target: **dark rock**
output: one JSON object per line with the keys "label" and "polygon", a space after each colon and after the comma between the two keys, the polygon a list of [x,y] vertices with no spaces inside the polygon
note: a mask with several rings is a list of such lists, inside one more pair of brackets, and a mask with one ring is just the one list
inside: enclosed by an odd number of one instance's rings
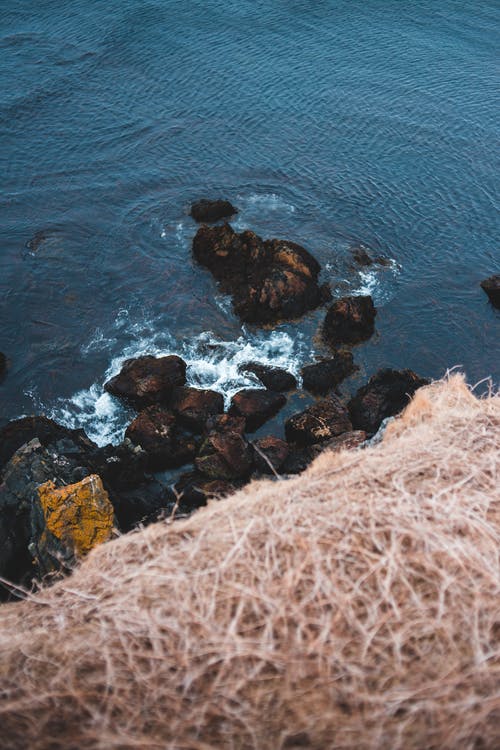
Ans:
{"label": "dark rock", "polygon": [[315,394],[325,395],[328,391],[335,389],[343,380],[354,372],[359,368],[353,362],[353,356],[351,352],[347,351],[338,351],[334,358],[307,365],[301,369],[301,373],[303,381],[303,387],[307,390]]}
{"label": "dark rock", "polygon": [[365,442],[367,436],[364,431],[352,431],[346,432],[327,441],[306,446],[290,446],[289,454],[282,467],[282,474],[301,474],[319,454],[327,450],[335,452],[346,449],[348,450],[357,448]]}
{"label": "dark rock", "polygon": [[194,471],[182,475],[174,486],[174,490],[178,498],[178,512],[183,513],[189,513],[198,508],[206,505],[208,500],[213,499],[220,499],[234,493],[242,485],[241,481],[235,481],[231,482],[221,479],[210,479],[201,473]]}
{"label": "dark rock", "polygon": [[39,440],[42,446],[48,446],[60,440],[68,440],[71,445],[74,454],[84,453],[98,448],[86,435],[84,431],[69,429],[44,416],[29,416],[12,421],[0,429],[0,471],[18,449],[35,438]]}
{"label": "dark rock", "polygon": [[195,221],[200,222],[215,222],[222,218],[231,216],[238,213],[238,209],[233,206],[229,201],[220,199],[216,200],[211,200],[203,199],[192,204],[190,214]]}
{"label": "dark rock", "polygon": [[286,398],[283,394],[265,389],[242,389],[232,397],[229,414],[237,416],[244,417],[246,431],[253,432],[279,411],[286,404]]}
{"label": "dark rock", "polygon": [[0,353],[0,378],[1,378],[5,375],[7,368],[7,359],[5,355],[1,351]]}
{"label": "dark rock", "polygon": [[351,249],[351,253],[355,261],[358,265],[365,266],[371,266],[374,262],[374,261],[363,246],[358,246]]}
{"label": "dark rock", "polygon": [[207,420],[205,433],[209,434],[213,432],[234,432],[243,436],[245,429],[245,418],[234,414],[222,414],[211,417]]}
{"label": "dark rock", "polygon": [[351,450],[357,448],[365,442],[367,438],[367,434],[362,430],[357,430],[355,431],[347,432],[335,437],[328,441],[311,446],[313,457],[327,450],[338,452],[342,450]]}
{"label": "dark rock", "polygon": [[125,400],[137,408],[142,408],[154,404],[167,402],[174,387],[183,385],[186,381],[186,364],[180,357],[173,355],[157,358],[151,355],[147,355],[125,361],[119,374],[108,381],[104,386],[105,390],[112,394]]}
{"label": "dark rock", "polygon": [[367,339],[373,335],[376,312],[371,296],[353,296],[345,297],[333,303],[328,310],[323,326],[322,334],[325,341],[333,347],[343,343],[354,344]]}
{"label": "dark rock", "polygon": [[244,321],[258,324],[274,323],[287,319],[296,318],[324,303],[328,295],[328,289],[318,285],[319,264],[305,249],[295,243],[274,239],[264,241],[252,232],[248,231],[238,234],[226,223],[222,226],[210,227],[204,226],[199,229],[193,241],[193,253],[196,260],[209,269],[220,284],[223,291],[232,295],[234,312]]}
{"label": "dark rock", "polygon": [[250,475],[253,467],[253,455],[250,447],[241,432],[243,419],[229,415],[223,415],[211,419],[212,429],[208,433],[195,460],[196,467],[202,474],[210,478],[230,480],[244,478]]}
{"label": "dark rock", "polygon": [[147,525],[156,521],[160,516],[169,514],[175,503],[175,496],[173,492],[155,480],[151,479],[135,487],[121,490],[115,498],[111,498],[113,503],[117,522],[121,531],[125,533],[140,525]]}
{"label": "dark rock", "polygon": [[196,454],[198,447],[198,442],[193,436],[188,434],[179,427],[176,417],[172,412],[160,406],[152,405],[140,412],[127,428],[125,435],[134,445],[140,446],[147,454],[149,468],[154,471],[179,466],[191,460]]}
{"label": "dark rock", "polygon": [[290,446],[287,458],[282,466],[281,473],[284,475],[293,475],[302,473],[310,464],[315,457],[315,453],[312,446]]}
{"label": "dark rock", "polygon": [[484,280],[480,284],[482,288],[487,294],[490,301],[496,308],[500,308],[500,275],[494,275]]}
{"label": "dark rock", "polygon": [[59,456],[50,448],[44,448],[38,439],[34,439],[18,449],[4,468],[3,481],[0,487],[0,576],[10,581],[28,586],[34,574],[29,546],[31,534],[31,511],[38,487],[51,479],[58,486],[78,482],[87,475],[88,471],[74,460]]}
{"label": "dark rock", "polygon": [[331,396],[315,403],[302,412],[294,415],[285,422],[285,433],[288,441],[300,445],[310,445],[328,440],[343,433],[351,431],[352,427],[347,410],[336,396]]}
{"label": "dark rock", "polygon": [[383,256],[378,256],[374,258],[371,257],[364,246],[361,245],[356,247],[351,248],[351,252],[354,260],[358,265],[366,267],[374,265],[374,264],[382,266],[389,266],[391,262],[389,259]]}
{"label": "dark rock", "polygon": [[254,362],[250,362],[239,366],[239,371],[243,373],[252,373],[258,378],[267,389],[278,392],[284,392],[296,388],[297,384],[295,377],[285,369],[275,367]]}
{"label": "dark rock", "polygon": [[[79,460],[92,472],[100,475],[105,487],[110,494],[112,502],[117,494],[139,486],[147,481],[145,474],[148,462],[146,453],[139,446],[135,446],[129,439],[125,439],[122,443],[117,446],[110,445],[87,452],[79,454]],[[54,444],[54,448],[60,453],[66,456],[72,455],[63,443],[59,442]]]}
{"label": "dark rock", "polygon": [[359,389],[348,405],[351,420],[355,429],[365,430],[369,434],[375,433],[384,419],[398,413],[406,406],[417,389],[429,383],[428,380],[420,377],[410,370],[397,371],[389,369],[380,371],[370,378],[368,384]]}
{"label": "dark rock", "polygon": [[255,465],[258,471],[267,474],[271,474],[275,472],[279,473],[288,457],[290,451],[289,446],[285,441],[273,436],[268,436],[257,440],[252,444],[255,452]]}
{"label": "dark rock", "polygon": [[173,390],[170,405],[172,410],[178,417],[180,423],[195,431],[202,431],[208,418],[224,411],[224,400],[221,394],[212,390],[205,390],[188,387],[178,387]]}

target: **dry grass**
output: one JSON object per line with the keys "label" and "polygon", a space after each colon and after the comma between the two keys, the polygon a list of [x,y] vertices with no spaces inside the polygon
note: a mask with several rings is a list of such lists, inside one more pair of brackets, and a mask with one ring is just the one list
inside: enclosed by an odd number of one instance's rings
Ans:
{"label": "dry grass", "polygon": [[73,576],[22,603],[0,608],[0,745],[4,748],[50,749],[121,748],[200,750],[220,748],[289,748],[480,749],[500,747],[500,501],[498,476],[500,397],[477,400],[456,375],[446,384],[436,384],[420,391],[401,419],[394,421],[381,443],[363,451],[322,455],[303,476],[284,482],[260,482],[175,524],[158,524],[97,548]]}

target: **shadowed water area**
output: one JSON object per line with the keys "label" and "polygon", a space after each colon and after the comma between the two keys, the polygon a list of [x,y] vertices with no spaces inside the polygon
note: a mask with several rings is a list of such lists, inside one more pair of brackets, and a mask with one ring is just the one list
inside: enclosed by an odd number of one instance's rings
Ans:
{"label": "shadowed water area", "polygon": [[[489,375],[500,381],[500,317],[478,285],[481,279],[499,271],[498,220],[499,155],[498,38],[500,7],[497,2],[424,1],[236,2],[43,1],[11,0],[0,8],[0,98],[2,172],[0,267],[0,346],[11,362],[0,391],[0,424],[26,413],[43,412],[71,426],[82,426],[100,443],[120,438],[129,414],[101,389],[126,356],[173,351],[187,359],[189,383],[219,388],[228,397],[249,381],[238,374],[237,364],[253,359],[285,366],[294,371],[325,351],[316,336],[325,309],[267,331],[241,325],[208,271],[193,263],[190,246],[197,226],[188,215],[190,202],[201,197],[227,197],[240,209],[232,226],[299,242],[316,256],[335,294],[370,291],[378,309],[375,337],[353,349],[360,370],[342,386],[350,393],[382,366],[409,367],[425,377],[440,377],[449,366],[463,365],[471,383]],[[362,243],[371,254],[392,259],[388,267],[361,269],[352,262],[351,248]],[[295,394],[272,428],[306,402]]]}

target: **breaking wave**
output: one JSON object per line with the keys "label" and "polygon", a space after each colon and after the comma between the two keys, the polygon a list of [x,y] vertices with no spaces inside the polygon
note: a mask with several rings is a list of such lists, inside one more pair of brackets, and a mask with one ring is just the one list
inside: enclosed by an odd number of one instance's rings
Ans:
{"label": "breaking wave", "polygon": [[[244,333],[235,340],[223,340],[210,331],[204,332],[196,336],[177,339],[169,333],[158,330],[152,333],[157,326],[144,322],[127,325],[127,312],[121,312],[115,323],[122,340],[124,327],[131,340],[111,362],[102,379],[92,384],[88,389],[80,390],[68,399],[60,399],[52,408],[45,405],[44,410],[47,415],[69,427],[81,427],[99,445],[121,442],[126,427],[133,415],[133,411],[105,392],[103,387],[104,383],[119,372],[125,360],[147,354],[158,356],[176,354],[183,358],[187,365],[187,384],[200,388],[211,388],[223,394],[226,406],[237,391],[245,387],[264,387],[253,375],[239,372],[239,365],[252,361],[284,368],[297,375],[309,352],[302,334],[295,332],[293,337],[285,331],[280,330],[252,333]],[[81,350],[85,354],[108,346],[112,349],[118,340],[111,337],[104,337],[101,330],[97,330],[94,336]]]}

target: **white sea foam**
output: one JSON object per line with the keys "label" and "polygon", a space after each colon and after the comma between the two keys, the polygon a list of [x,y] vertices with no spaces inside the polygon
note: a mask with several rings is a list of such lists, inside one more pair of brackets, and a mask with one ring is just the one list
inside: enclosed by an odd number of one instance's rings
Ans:
{"label": "white sea foam", "polygon": [[237,195],[236,200],[239,211],[230,221],[235,230],[242,231],[250,226],[256,216],[265,215],[279,210],[280,214],[295,214],[296,208],[293,204],[288,202],[276,193],[253,193],[249,195]]}
{"label": "white sea foam", "polygon": [[276,193],[255,193],[248,196],[237,196],[240,203],[247,204],[251,206],[256,206],[260,209],[285,211],[290,213],[294,213],[296,209],[294,205],[288,202]]}
{"label": "white sea foam", "polygon": [[358,281],[357,286],[350,292],[354,295],[371,295],[374,301],[375,305],[381,305],[390,300],[394,293],[394,281],[401,271],[400,267],[395,260],[391,259],[388,266],[384,266],[374,265],[367,269],[363,269],[358,272]]}
{"label": "white sea foam", "polygon": [[[131,341],[111,362],[102,379],[67,399],[61,399],[53,406],[42,405],[42,409],[47,415],[69,427],[82,427],[93,440],[100,445],[120,442],[126,426],[132,418],[132,411],[104,391],[103,384],[119,372],[125,360],[147,354],[158,356],[178,353],[187,363],[187,384],[201,388],[211,388],[223,394],[227,407],[234,393],[245,387],[263,387],[253,375],[240,373],[237,368],[246,362],[253,361],[285,368],[297,376],[301,366],[309,352],[301,333],[295,333],[293,337],[287,332],[278,330],[248,334],[244,333],[236,340],[229,341],[221,339],[211,332],[205,332],[197,336],[178,340],[151,322],[146,321],[127,325],[126,331]],[[123,330],[126,317],[122,312],[114,325]],[[89,352],[89,343],[84,349]]]}

